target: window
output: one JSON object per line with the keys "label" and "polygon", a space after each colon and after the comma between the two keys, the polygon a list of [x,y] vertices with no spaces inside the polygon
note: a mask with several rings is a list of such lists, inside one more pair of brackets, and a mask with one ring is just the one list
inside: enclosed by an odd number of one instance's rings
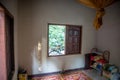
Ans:
{"label": "window", "polygon": [[48,56],[56,56],[63,55],[76,54],[80,54],[81,52],[81,34],[82,28],[81,26],[73,25],[69,25],[53,24],[48,24]]}

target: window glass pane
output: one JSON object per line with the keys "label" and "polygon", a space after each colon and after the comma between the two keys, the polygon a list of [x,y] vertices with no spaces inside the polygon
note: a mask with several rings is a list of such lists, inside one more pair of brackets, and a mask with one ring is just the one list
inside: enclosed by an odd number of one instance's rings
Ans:
{"label": "window glass pane", "polygon": [[74,35],[76,36],[79,35],[79,31],[75,30],[77,31],[74,31]]}
{"label": "window glass pane", "polygon": [[72,35],[73,34],[71,29],[69,32],[69,35]]}
{"label": "window glass pane", "polygon": [[62,55],[66,54],[64,53],[65,51],[64,52],[65,48],[65,26],[63,25],[49,25],[49,56]]}
{"label": "window glass pane", "polygon": [[78,42],[78,38],[75,37],[74,39],[74,43],[77,43]]}
{"label": "window glass pane", "polygon": [[72,37],[69,37],[69,42],[72,43]]}

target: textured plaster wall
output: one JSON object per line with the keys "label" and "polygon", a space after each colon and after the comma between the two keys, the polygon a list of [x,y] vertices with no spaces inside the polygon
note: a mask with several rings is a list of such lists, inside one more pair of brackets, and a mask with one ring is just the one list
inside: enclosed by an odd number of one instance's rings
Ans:
{"label": "textured plaster wall", "polygon": [[[92,25],[93,19],[94,21],[95,11],[82,5],[81,5],[74,0],[31,0],[28,1],[20,0],[18,6],[19,25],[18,34],[19,38],[18,39],[19,51],[18,49],[19,55],[19,65],[27,70],[29,74],[36,74],[49,72],[53,72],[60,71],[63,69],[68,69],[83,68],[85,63],[84,62],[84,54],[90,51],[91,48],[96,46],[96,32]],[[77,25],[82,25],[82,53],[78,55],[74,55],[55,57],[47,57],[47,29],[48,23],[68,24]],[[36,53],[40,53],[37,50],[37,46],[39,41],[40,42],[42,46],[42,51],[40,52],[42,56],[41,57],[42,61],[40,62],[43,64],[39,64],[35,56]],[[38,70],[39,66],[43,66],[42,67],[41,71]]]}
{"label": "textured plaster wall", "polygon": [[97,37],[97,47],[102,50],[109,50],[110,52],[110,62],[111,64],[115,64],[116,65],[120,68],[120,61],[119,63],[120,57],[120,17],[119,19],[120,11],[120,1],[106,8],[106,13],[103,19],[103,25],[99,31],[98,30]]}

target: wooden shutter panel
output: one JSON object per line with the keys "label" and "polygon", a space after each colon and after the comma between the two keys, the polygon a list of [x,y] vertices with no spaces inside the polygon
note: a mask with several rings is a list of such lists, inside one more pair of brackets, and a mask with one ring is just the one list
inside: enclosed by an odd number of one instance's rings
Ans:
{"label": "wooden shutter panel", "polygon": [[67,25],[66,30],[66,54],[77,54],[81,52],[81,26],[79,26]]}

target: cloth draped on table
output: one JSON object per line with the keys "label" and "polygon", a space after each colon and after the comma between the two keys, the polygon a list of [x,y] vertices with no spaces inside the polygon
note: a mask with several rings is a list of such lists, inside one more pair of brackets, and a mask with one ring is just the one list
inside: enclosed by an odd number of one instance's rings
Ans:
{"label": "cloth draped on table", "polygon": [[104,8],[109,6],[115,2],[116,1],[118,0],[78,0],[80,3],[92,8],[96,9],[96,16],[94,22],[94,26],[96,29],[97,30],[101,27],[102,23],[102,17],[104,16],[105,12]]}

